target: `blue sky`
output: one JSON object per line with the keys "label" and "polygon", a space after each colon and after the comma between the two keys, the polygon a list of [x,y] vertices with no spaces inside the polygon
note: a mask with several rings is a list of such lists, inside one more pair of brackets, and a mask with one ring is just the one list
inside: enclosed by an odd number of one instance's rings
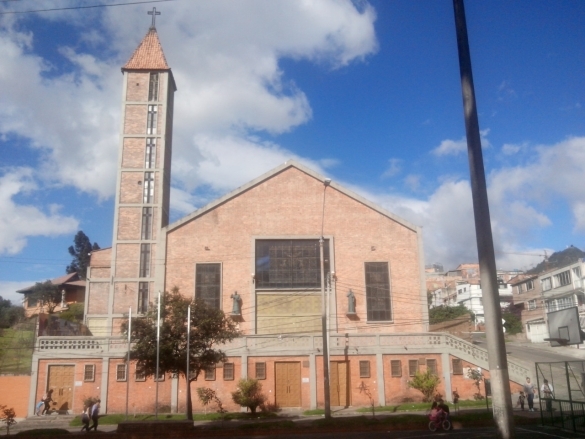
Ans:
{"label": "blue sky", "polygon": [[[172,207],[173,221],[293,157],[424,229],[426,263],[442,263],[446,269],[477,260],[452,4],[450,0],[418,1],[183,0],[124,6],[18,14],[6,12],[118,3],[109,0],[0,1],[0,189],[0,296],[17,301],[16,289],[63,274],[70,260],[67,249],[79,229],[104,248],[111,244],[113,203],[120,122],[121,68],[149,29],[150,18],[145,12],[157,6],[157,31],[178,86],[175,105]],[[585,170],[585,2],[575,0],[465,2],[498,268],[527,269],[542,260],[541,253],[561,250],[570,245],[585,248],[585,186],[580,183]]]}

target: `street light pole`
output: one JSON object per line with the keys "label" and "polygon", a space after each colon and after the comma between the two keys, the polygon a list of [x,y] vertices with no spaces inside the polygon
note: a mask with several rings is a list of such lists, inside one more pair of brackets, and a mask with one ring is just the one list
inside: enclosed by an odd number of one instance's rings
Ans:
{"label": "street light pole", "polygon": [[456,27],[465,122],[475,223],[481,286],[483,298],[490,379],[492,384],[492,405],[498,436],[503,439],[510,439],[514,437],[514,426],[508,368],[503,331],[492,232],[481,144],[481,139],[476,105],[466,21],[463,0],[453,0]]}
{"label": "street light pole", "polygon": [[330,396],[329,373],[328,331],[327,330],[327,306],[325,290],[324,250],[324,239],[323,235],[324,221],[325,197],[326,189],[329,185],[331,181],[330,179],[325,179],[324,182],[322,221],[321,235],[319,241],[320,251],[320,263],[322,307],[322,332],[323,354],[324,391],[324,400],[325,418],[327,419],[331,418]]}
{"label": "street light pole", "polygon": [[127,358],[126,373],[126,411],[126,421],[128,418],[128,405],[129,393],[130,371],[130,357],[131,351],[130,353],[131,347],[131,322],[132,316],[131,307],[129,308],[128,329],[128,342],[127,340],[128,346]]}

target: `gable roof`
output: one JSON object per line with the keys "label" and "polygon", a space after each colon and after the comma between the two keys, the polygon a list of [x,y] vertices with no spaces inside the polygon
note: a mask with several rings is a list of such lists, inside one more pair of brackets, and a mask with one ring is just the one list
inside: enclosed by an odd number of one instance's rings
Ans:
{"label": "gable roof", "polygon": [[[64,285],[81,286],[85,286],[86,282],[85,280],[81,280],[78,274],[76,272],[67,274],[51,280],[49,281],[54,285],[58,285],[56,286]],[[32,285],[32,286],[18,290],[15,292],[24,294],[24,293],[28,292],[33,289],[36,285]]]}
{"label": "gable roof", "polygon": [[125,65],[121,70],[171,70],[168,65],[155,27],[151,27],[148,32]]}
{"label": "gable roof", "polygon": [[[329,179],[305,166],[295,160],[288,160],[288,161],[270,171],[212,202],[177,221],[166,226],[163,231],[169,232],[221,205],[235,198],[241,194],[257,186],[290,168],[295,168],[307,174],[320,181],[324,182]],[[355,193],[332,181],[329,186],[360,203],[372,209],[405,227],[415,232],[420,232],[419,227],[399,217]]]}

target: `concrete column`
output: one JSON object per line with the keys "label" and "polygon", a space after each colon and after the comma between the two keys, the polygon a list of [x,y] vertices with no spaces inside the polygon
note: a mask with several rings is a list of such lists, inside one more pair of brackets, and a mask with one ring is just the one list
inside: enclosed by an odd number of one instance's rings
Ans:
{"label": "concrete column", "polygon": [[317,378],[316,361],[316,357],[314,353],[309,355],[310,391],[310,409],[317,409]]}
{"label": "concrete column", "polygon": [[171,378],[171,413],[177,413],[178,407],[178,393],[179,374],[175,375]]}
{"label": "concrete column", "polygon": [[377,353],[376,356],[377,383],[378,395],[378,402],[379,406],[385,406],[385,381],[383,365],[383,357],[382,353]]}
{"label": "concrete column", "polygon": [[[35,416],[35,407],[37,402],[36,397],[37,388],[39,384],[38,381],[38,370],[39,358],[33,353],[31,368],[31,372],[29,393],[28,412],[28,416]],[[36,350],[36,345],[34,349]]]}
{"label": "concrete column", "polygon": [[109,370],[109,358],[107,357],[102,359],[102,369],[100,391],[100,397],[101,401],[100,406],[100,412],[104,414],[107,413],[108,386]]}
{"label": "concrete column", "polygon": [[248,356],[245,354],[244,353],[241,357],[241,378],[248,378]]}
{"label": "concrete column", "polygon": [[443,376],[443,380],[445,387],[445,392],[444,399],[447,401],[452,402],[453,399],[452,396],[451,371],[450,356],[448,353],[441,353],[441,357]]}

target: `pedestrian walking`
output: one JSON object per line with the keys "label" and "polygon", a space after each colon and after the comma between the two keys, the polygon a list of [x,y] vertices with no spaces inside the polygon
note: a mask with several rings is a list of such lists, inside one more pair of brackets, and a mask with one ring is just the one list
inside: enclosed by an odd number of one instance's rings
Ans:
{"label": "pedestrian walking", "polygon": [[89,431],[90,413],[90,411],[91,407],[86,407],[83,411],[81,415],[81,420],[83,424],[81,431]]}
{"label": "pedestrian walking", "polygon": [[45,396],[43,401],[44,403],[44,407],[41,413],[41,415],[45,415],[50,414],[50,403],[53,401],[52,398],[53,389],[50,389]]}
{"label": "pedestrian walking", "polygon": [[549,384],[547,379],[544,379],[544,381],[540,389],[546,402],[546,410],[548,411],[552,411],[552,399],[554,398],[553,387],[553,386]]}
{"label": "pedestrian walking", "polygon": [[88,429],[88,431],[92,429],[92,428],[96,431],[97,431],[100,406],[101,401],[99,398],[96,403],[91,407],[91,416],[92,424]]}
{"label": "pedestrian walking", "polygon": [[534,385],[531,381],[529,377],[526,377],[526,383],[524,383],[523,388],[524,393],[525,393],[528,404],[528,410],[530,411],[534,411],[533,400],[534,402],[534,395],[536,390]]}

